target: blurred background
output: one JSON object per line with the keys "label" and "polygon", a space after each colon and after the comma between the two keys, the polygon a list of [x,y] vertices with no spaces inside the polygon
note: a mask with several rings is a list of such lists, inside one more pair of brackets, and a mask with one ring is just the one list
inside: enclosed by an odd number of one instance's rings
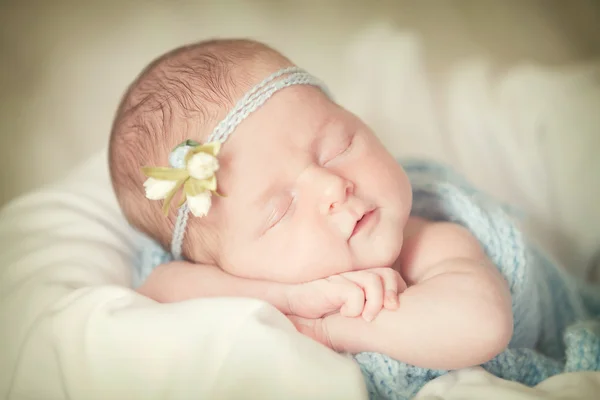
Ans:
{"label": "blurred background", "polygon": [[453,165],[488,192],[528,212],[528,225],[553,253],[577,272],[582,274],[600,245],[600,72],[600,2],[593,0],[514,0],[410,1],[312,0],[128,1],[2,0],[0,8],[0,204],[41,185],[56,180],[106,146],[113,113],[126,86],[147,63],[165,51],[185,43],[215,37],[234,36],[251,37],[270,44],[327,82],[340,103],[355,112],[370,124],[394,154],[433,157]]}

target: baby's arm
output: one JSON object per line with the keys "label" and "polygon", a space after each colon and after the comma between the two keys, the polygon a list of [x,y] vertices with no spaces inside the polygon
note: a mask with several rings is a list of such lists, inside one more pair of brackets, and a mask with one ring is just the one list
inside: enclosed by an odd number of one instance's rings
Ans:
{"label": "baby's arm", "polygon": [[354,271],[305,283],[287,284],[250,279],[234,276],[214,266],[194,264],[185,262],[174,262],[157,267],[138,290],[139,293],[162,303],[176,302],[203,297],[242,297],[258,299],[268,302],[286,315],[295,315],[308,318],[317,318],[335,312],[339,312],[346,316],[353,317],[361,316],[367,320],[372,320],[383,308],[394,309],[398,308],[398,293],[405,289],[406,285],[397,272],[389,268],[379,268],[366,271]]}
{"label": "baby's arm", "polygon": [[287,292],[289,288],[284,284],[240,278],[229,274],[215,266],[194,264],[187,262],[173,262],[161,265],[154,269],[142,286],[138,290],[138,292],[161,303],[169,303],[183,301],[201,297],[245,297],[259,299],[269,303],[285,314],[290,314]]}
{"label": "baby's arm", "polygon": [[343,317],[338,314],[315,320],[295,319],[296,326],[302,332],[337,350],[354,353],[368,351],[384,353],[398,360],[417,366],[438,369],[456,369],[480,364],[489,360],[505,349],[511,338],[513,326],[510,293],[506,282],[484,253],[476,239],[465,229],[457,225],[448,223],[434,223],[413,219],[409,224],[400,262],[400,271],[410,287],[400,295],[400,306],[396,311],[383,310],[373,322],[367,323],[361,319]]}

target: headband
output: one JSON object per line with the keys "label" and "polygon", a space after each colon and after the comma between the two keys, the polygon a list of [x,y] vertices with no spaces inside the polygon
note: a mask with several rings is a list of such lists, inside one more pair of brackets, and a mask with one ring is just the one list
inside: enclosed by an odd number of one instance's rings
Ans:
{"label": "headband", "polygon": [[182,260],[182,247],[188,220],[191,214],[200,218],[209,212],[212,202],[212,194],[219,196],[215,173],[219,169],[218,156],[221,146],[245,118],[264,104],[275,92],[293,85],[311,85],[319,88],[331,99],[329,91],[321,81],[298,67],[288,67],[273,73],[251,89],[241,98],[227,115],[214,129],[204,144],[191,140],[187,140],[175,148],[169,156],[170,168],[158,167],[142,168],[143,172],[148,179],[144,183],[147,198],[151,200],[164,200],[163,211],[167,216],[170,204],[176,193],[183,187],[179,207],[177,219],[175,223],[171,245],[171,252],[174,260]]}

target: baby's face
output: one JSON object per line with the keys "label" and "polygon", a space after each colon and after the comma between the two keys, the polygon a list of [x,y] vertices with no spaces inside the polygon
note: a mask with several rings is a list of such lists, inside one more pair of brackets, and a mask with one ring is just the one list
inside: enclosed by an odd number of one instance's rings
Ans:
{"label": "baby's face", "polygon": [[348,271],[392,265],[400,253],[404,228],[411,206],[411,188],[405,173],[372,132],[359,119],[328,100],[320,91],[311,87],[293,87],[278,92],[260,109],[248,117],[237,129],[223,146],[221,154],[221,169],[217,175],[220,189],[228,197],[215,199],[213,211],[219,214],[220,266],[232,274],[243,277],[293,283],[313,280]]}

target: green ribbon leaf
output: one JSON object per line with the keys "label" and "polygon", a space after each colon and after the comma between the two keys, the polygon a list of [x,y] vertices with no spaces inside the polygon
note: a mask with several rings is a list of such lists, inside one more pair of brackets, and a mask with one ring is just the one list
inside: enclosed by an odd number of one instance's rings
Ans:
{"label": "green ribbon leaf", "polygon": [[214,175],[210,178],[205,180],[199,180],[191,178],[186,181],[184,189],[187,195],[193,197],[206,191],[215,191],[217,186],[216,178]]}
{"label": "green ribbon leaf", "polygon": [[163,206],[163,210],[162,210],[166,217],[167,216],[168,216],[170,205],[171,202],[174,196],[179,190],[181,187],[186,181],[185,179],[183,180],[179,180],[176,185],[169,193],[165,199],[164,202]]}
{"label": "green ribbon leaf", "polygon": [[189,177],[188,171],[185,169],[177,169],[165,167],[145,167],[141,169],[145,176],[159,180],[178,181],[186,179]]}

